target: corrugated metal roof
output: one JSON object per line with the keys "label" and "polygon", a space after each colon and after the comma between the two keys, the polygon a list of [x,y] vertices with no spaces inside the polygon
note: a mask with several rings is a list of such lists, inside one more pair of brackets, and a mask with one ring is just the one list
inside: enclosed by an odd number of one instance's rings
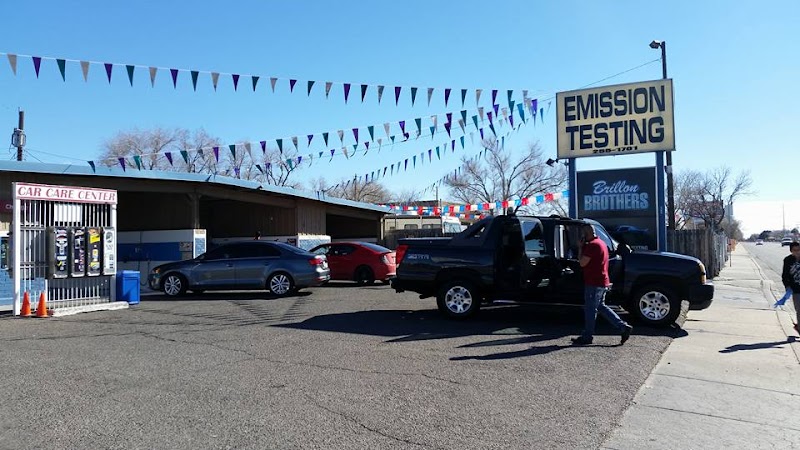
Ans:
{"label": "corrugated metal roof", "polygon": [[260,192],[265,192],[303,198],[330,204],[387,213],[391,209],[373,204],[340,199],[285,187],[258,183],[259,182],[211,174],[172,172],[145,170],[132,170],[124,171],[120,168],[113,168],[98,166],[94,171],[87,165],[59,164],[11,161],[0,161],[0,172],[22,172],[58,175],[89,176],[134,179],[176,181],[198,183],[208,183],[248,189]]}

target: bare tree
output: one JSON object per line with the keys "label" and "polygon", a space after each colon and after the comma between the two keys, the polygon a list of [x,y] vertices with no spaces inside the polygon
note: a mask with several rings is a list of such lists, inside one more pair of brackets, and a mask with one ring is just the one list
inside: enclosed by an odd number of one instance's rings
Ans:
{"label": "bare tree", "polygon": [[394,193],[390,193],[391,202],[399,204],[412,205],[422,200],[422,192],[415,188],[407,188]]}
{"label": "bare tree", "polygon": [[181,170],[191,173],[209,173],[213,172],[214,161],[209,149],[214,147],[218,147],[222,144],[219,139],[210,135],[202,128],[193,132],[183,129],[179,130],[177,138],[176,145],[179,155],[183,152],[186,156],[186,161],[181,157],[182,164],[178,166]]}
{"label": "bare tree", "polygon": [[291,187],[296,189],[302,187],[301,182],[293,181],[292,177],[308,162],[302,160],[298,162],[299,155],[297,151],[285,149],[282,153],[277,149],[267,147],[264,152],[253,150],[253,156],[250,161],[244,163],[245,169],[254,174],[253,179],[257,180],[263,183],[279,186]]}
{"label": "bare tree", "polygon": [[[354,201],[369,203],[384,203],[388,202],[390,198],[390,194],[386,188],[380,183],[374,180],[365,180],[358,177],[348,180],[342,180],[337,184],[332,187],[324,187],[320,189],[326,196],[342,198]],[[319,186],[325,186],[324,182]]]}
{"label": "bare tree", "polygon": [[456,177],[450,177],[444,182],[450,189],[452,196],[459,201],[467,203],[483,203],[516,198],[523,198],[564,189],[567,179],[566,168],[559,164],[551,167],[546,164],[539,143],[531,143],[526,152],[517,159],[513,159],[511,152],[502,148],[496,140],[485,140],[483,146],[487,149],[484,160],[462,158],[463,172]]}
{"label": "bare tree", "polygon": [[167,170],[170,165],[163,152],[169,151],[178,140],[181,129],[167,129],[158,127],[150,130],[141,130],[134,128],[133,130],[120,132],[103,143],[100,164],[111,167],[119,164],[118,158],[130,159],[137,157],[140,161],[143,169]]}
{"label": "bare tree", "polygon": [[749,171],[744,171],[735,176],[729,167],[724,166],[704,172],[688,170],[679,174],[676,180],[676,208],[681,214],[681,225],[685,225],[685,221],[694,219],[701,220],[707,228],[720,229],[721,224],[726,220],[727,207],[740,197],[752,194],[752,181]]}

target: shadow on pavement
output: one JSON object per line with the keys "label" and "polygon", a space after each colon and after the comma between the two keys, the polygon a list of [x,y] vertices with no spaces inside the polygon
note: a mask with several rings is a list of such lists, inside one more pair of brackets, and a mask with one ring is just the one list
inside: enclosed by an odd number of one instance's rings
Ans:
{"label": "shadow on pavement", "polygon": [[[448,319],[436,310],[376,310],[314,316],[301,322],[289,324],[279,324],[273,326],[298,329],[357,334],[385,337],[387,343],[408,342],[474,336],[507,336],[502,338],[470,344],[460,348],[491,347],[541,342],[573,336],[580,332],[583,322],[581,308],[559,307],[540,307],[498,306],[482,309],[477,317],[464,320]],[[634,329],[634,335],[679,337],[687,335],[683,329],[658,329],[640,326]],[[599,321],[596,336],[618,336],[617,332],[609,324]],[[541,347],[528,352],[543,351]]]}
{"label": "shadow on pavement", "polygon": [[311,292],[302,290],[289,295],[279,297],[265,291],[239,291],[235,292],[213,291],[201,293],[194,293],[190,292],[182,296],[176,297],[171,297],[161,293],[144,295],[142,299],[148,302],[159,301],[169,302],[192,301],[212,301],[219,302],[224,301],[247,300],[266,300],[300,298],[310,296]]}
{"label": "shadow on pavement", "polygon": [[730,346],[724,349],[719,351],[719,353],[731,353],[739,351],[754,350],[773,348],[782,348],[781,346],[786,344],[790,344],[796,341],[796,338],[793,336],[789,336],[786,340],[780,341],[759,343],[753,344],[738,344]]}

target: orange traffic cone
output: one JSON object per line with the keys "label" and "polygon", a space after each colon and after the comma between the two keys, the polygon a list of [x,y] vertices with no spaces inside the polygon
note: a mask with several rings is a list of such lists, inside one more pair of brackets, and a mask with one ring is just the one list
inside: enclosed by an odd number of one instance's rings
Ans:
{"label": "orange traffic cone", "polygon": [[28,291],[25,291],[23,297],[22,307],[20,313],[20,317],[31,317],[32,315],[30,300],[29,294]]}
{"label": "orange traffic cone", "polygon": [[38,304],[36,311],[36,318],[46,318],[50,317],[47,310],[46,302],[44,292],[41,292]]}

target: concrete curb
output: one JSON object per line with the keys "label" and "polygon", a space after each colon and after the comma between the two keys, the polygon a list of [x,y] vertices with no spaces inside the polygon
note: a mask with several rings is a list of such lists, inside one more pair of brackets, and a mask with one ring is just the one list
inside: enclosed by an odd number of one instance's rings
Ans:
{"label": "concrete curb", "polygon": [[71,315],[88,312],[103,311],[111,311],[124,309],[128,309],[130,305],[126,302],[118,301],[117,302],[105,303],[75,307],[57,308],[53,310],[52,317],[59,317]]}

